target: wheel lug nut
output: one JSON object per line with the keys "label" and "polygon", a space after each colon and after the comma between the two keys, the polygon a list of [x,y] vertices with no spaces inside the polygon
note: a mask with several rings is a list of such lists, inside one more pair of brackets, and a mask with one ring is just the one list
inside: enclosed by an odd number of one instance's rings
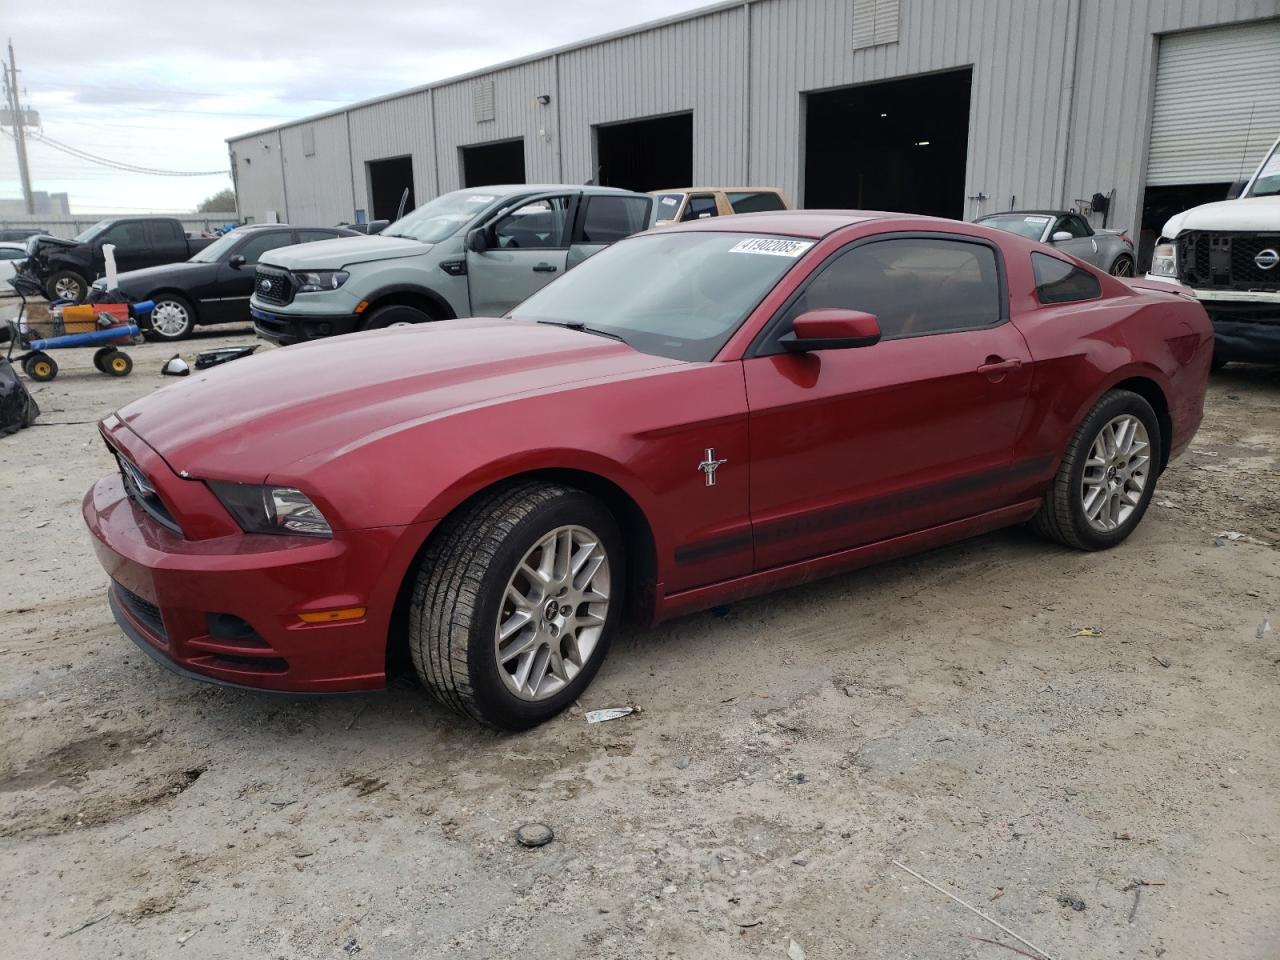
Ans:
{"label": "wheel lug nut", "polygon": [[568,616],[572,611],[572,607],[565,605],[560,607],[560,612],[562,616]]}

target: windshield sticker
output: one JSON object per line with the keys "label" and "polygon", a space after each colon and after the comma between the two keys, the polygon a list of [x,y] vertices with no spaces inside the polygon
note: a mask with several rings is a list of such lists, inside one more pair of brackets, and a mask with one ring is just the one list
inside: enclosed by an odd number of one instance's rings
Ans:
{"label": "windshield sticker", "polygon": [[667,206],[676,206],[678,199],[677,197],[663,197],[660,199],[660,203]]}
{"label": "windshield sticker", "polygon": [[1048,223],[1051,218],[1046,216],[1027,216],[1023,218],[1025,223],[1038,224],[1044,225],[1043,224]]}
{"label": "windshield sticker", "polygon": [[489,203],[495,200],[497,196],[489,195],[471,195],[466,200],[467,203],[476,204],[485,203]]}
{"label": "windshield sticker", "polygon": [[741,241],[730,249],[730,253],[746,253],[797,258],[814,245],[812,241],[753,238]]}

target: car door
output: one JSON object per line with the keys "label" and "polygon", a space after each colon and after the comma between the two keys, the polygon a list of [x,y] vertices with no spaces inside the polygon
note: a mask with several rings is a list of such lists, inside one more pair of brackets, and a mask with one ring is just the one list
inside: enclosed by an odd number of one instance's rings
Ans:
{"label": "car door", "polygon": [[640,195],[584,194],[579,201],[566,266],[568,270],[612,243],[648,228],[654,198]]}
{"label": "car door", "polygon": [[102,250],[108,243],[115,246],[114,254],[117,270],[121,272],[142,268],[152,265],[144,223],[140,221],[121,221],[112,225],[97,242],[98,250],[96,259],[101,260],[104,265],[102,270],[105,275],[105,255]]}
{"label": "car door", "polygon": [[[1050,241],[1053,246],[1061,251],[1084,261],[1098,265],[1100,259],[1098,243],[1094,238],[1092,229],[1081,216],[1074,214],[1067,214],[1058,218],[1050,233]],[[1052,239],[1063,234],[1070,234],[1070,238]]]}
{"label": "car door", "polygon": [[[1004,505],[1012,488],[1008,472],[1030,382],[1030,356],[1020,332],[1008,321],[1008,301],[999,249],[982,239],[940,234],[915,234],[858,241],[833,255],[798,289],[744,363],[750,412],[751,508],[757,569],[765,569],[899,536],[982,513]],[[878,316],[883,339],[873,346],[795,354],[782,349],[778,341],[802,312],[827,307],[861,310]]]}
{"label": "car door", "polygon": [[186,261],[191,255],[186,235],[175,220],[152,220],[145,222],[144,227],[147,239],[146,250],[147,265],[159,265]]}
{"label": "car door", "polygon": [[[249,301],[253,291],[255,268],[262,255],[271,250],[299,243],[299,232],[288,228],[254,230],[218,264],[215,284],[204,294],[208,299],[202,303],[201,311],[207,322],[250,322]],[[329,232],[325,238],[335,235]]]}
{"label": "car door", "polygon": [[571,218],[577,197],[575,193],[541,195],[521,202],[483,228],[486,248],[482,251],[467,250],[467,273],[471,312],[475,316],[500,316],[563,273],[567,266]]}

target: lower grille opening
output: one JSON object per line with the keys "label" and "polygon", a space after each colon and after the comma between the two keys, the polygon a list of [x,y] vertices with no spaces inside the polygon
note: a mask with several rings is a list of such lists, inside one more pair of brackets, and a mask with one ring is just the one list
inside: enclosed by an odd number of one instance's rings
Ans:
{"label": "lower grille opening", "polygon": [[163,639],[167,639],[166,633],[161,612],[159,607],[129,590],[118,582],[113,582],[118,597],[129,613],[155,635]]}
{"label": "lower grille opening", "polygon": [[211,667],[240,671],[281,674],[287,672],[289,668],[288,662],[280,658],[265,658],[236,656],[228,654],[216,654],[208,657],[204,662]]}
{"label": "lower grille opening", "polygon": [[235,615],[215,612],[206,615],[208,635],[218,641],[245,647],[269,649],[269,645],[247,621]]}

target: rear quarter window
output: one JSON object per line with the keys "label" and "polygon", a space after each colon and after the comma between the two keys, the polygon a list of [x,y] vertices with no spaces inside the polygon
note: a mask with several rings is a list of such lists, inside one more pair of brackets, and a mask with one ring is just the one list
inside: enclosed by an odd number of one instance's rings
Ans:
{"label": "rear quarter window", "polygon": [[766,212],[786,209],[786,205],[777,193],[769,191],[760,192],[728,192],[726,196],[735,214],[755,212]]}
{"label": "rear quarter window", "polygon": [[1090,300],[1101,296],[1101,286],[1098,280],[1090,273],[1065,261],[1039,253],[1032,253],[1031,256],[1038,298],[1042,304],[1066,303]]}

